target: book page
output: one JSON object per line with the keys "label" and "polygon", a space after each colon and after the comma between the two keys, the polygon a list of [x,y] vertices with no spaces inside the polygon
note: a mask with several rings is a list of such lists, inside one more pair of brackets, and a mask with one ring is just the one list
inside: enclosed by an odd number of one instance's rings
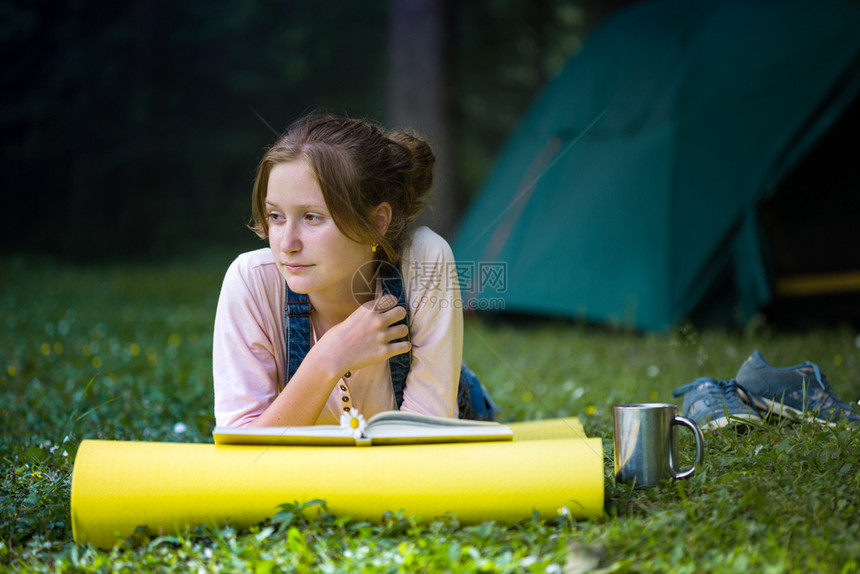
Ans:
{"label": "book page", "polygon": [[400,444],[422,444],[450,442],[511,441],[514,435],[509,427],[503,425],[483,426],[454,426],[438,427],[430,425],[418,425],[398,424],[394,422],[378,424],[366,431],[366,435],[371,439],[373,445]]}
{"label": "book page", "polygon": [[352,429],[348,429],[335,425],[309,425],[311,426],[289,427],[243,428],[235,427],[216,427],[213,431],[213,437],[216,445],[309,445],[354,446],[356,442]]}
{"label": "book page", "polygon": [[451,426],[458,427],[474,427],[483,428],[500,426],[500,423],[491,421],[478,421],[435,416],[409,412],[392,410],[379,413],[375,415],[368,420],[368,428],[383,424],[397,423],[402,425],[419,426],[447,427]]}
{"label": "book page", "polygon": [[451,442],[466,442],[510,440],[514,437],[510,428],[499,423],[446,418],[399,411],[388,411],[372,416],[365,430],[366,439],[354,439],[354,430],[336,425],[315,425],[295,427],[242,428],[218,427],[212,432],[216,445],[314,445],[347,446],[375,444],[405,444]]}

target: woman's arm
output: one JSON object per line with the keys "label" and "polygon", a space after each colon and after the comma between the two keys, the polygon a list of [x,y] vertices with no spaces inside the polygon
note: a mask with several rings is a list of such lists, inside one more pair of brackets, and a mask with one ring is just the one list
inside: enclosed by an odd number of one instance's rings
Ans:
{"label": "woman's arm", "polygon": [[363,368],[371,364],[384,361],[394,355],[410,351],[409,341],[394,343],[390,342],[406,335],[406,325],[392,325],[404,317],[407,312],[401,307],[390,307],[397,302],[393,297],[387,296],[358,307],[346,320],[327,331],[308,352],[289,383],[268,408],[248,425],[252,427],[265,426],[290,426],[311,425],[316,422],[334,386],[344,373]]}
{"label": "woman's arm", "polygon": [[283,328],[282,309],[283,290],[277,281],[279,275],[268,250],[260,250],[240,255],[228,268],[223,281],[215,317],[213,343],[213,375],[216,424],[220,426],[245,426],[265,410],[277,395],[284,371]]}
{"label": "woman's arm", "polygon": [[462,360],[463,338],[463,319],[462,306],[453,253],[445,240],[427,228],[419,228],[415,233],[412,244],[405,254],[403,265],[404,282],[411,313],[412,365],[408,376],[401,410],[446,417],[457,417],[457,391]]}

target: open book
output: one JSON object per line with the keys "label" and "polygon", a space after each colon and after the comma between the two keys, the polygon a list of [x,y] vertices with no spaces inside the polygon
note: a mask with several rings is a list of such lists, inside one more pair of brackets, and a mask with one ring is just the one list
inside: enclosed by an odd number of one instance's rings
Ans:
{"label": "open book", "polygon": [[289,427],[243,428],[231,427],[216,427],[212,432],[216,445],[308,445],[351,446],[490,441],[509,441],[513,439],[513,432],[510,427],[497,423],[446,418],[399,411],[386,411],[371,417],[367,422],[363,433],[356,433],[355,429],[339,425],[320,425]]}

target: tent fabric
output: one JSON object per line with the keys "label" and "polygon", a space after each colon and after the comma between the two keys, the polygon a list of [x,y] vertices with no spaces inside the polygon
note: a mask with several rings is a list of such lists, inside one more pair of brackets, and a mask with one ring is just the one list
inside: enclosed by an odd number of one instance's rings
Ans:
{"label": "tent fabric", "polygon": [[734,308],[747,318],[771,300],[773,289],[757,206],[777,189],[780,181],[834,124],[860,93],[860,5],[848,1],[764,0],[661,0],[636,4],[608,19],[588,37],[582,48],[532,105],[464,216],[451,243],[461,268],[505,268],[504,282],[477,276],[463,283],[465,305],[479,309],[492,307],[480,302],[502,300],[505,311],[611,322],[646,330],[663,330],[687,318],[727,276],[734,276]]}

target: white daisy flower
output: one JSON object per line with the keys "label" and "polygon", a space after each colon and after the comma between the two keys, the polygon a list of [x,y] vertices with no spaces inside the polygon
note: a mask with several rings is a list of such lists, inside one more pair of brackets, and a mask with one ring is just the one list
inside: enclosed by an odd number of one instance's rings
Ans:
{"label": "white daisy flower", "polygon": [[365,418],[361,415],[357,409],[353,408],[348,412],[343,412],[340,419],[340,424],[341,428],[350,429],[353,433],[353,435],[356,440],[360,439],[364,436],[364,432],[366,428],[366,423]]}

